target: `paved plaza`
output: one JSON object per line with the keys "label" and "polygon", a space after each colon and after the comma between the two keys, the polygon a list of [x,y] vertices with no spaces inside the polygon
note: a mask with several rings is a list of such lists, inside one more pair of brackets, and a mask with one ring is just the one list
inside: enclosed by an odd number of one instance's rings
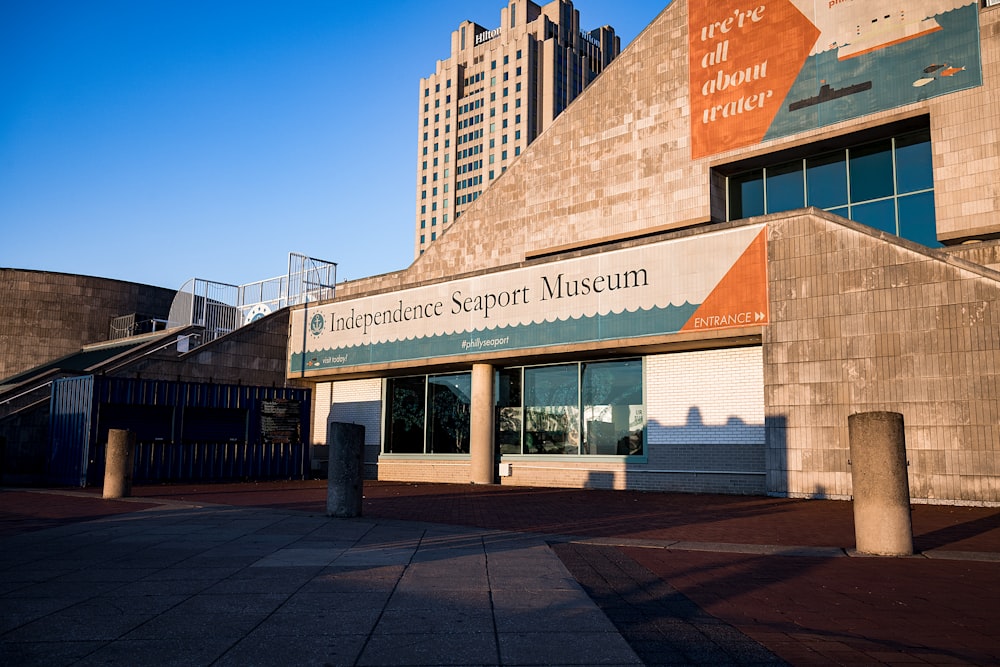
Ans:
{"label": "paved plaza", "polygon": [[873,558],[852,552],[850,503],[760,498],[366,482],[364,517],[336,520],[325,516],[325,481],[258,484],[136,487],[131,499],[105,501],[94,491],[6,489],[0,494],[0,663],[7,665],[605,665],[998,664],[1000,658],[1000,509],[915,506],[914,533],[918,554],[911,558]]}

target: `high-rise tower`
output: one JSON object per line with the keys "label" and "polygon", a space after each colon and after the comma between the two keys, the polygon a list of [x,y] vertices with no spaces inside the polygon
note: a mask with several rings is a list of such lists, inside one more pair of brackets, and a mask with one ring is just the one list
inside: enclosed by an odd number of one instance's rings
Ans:
{"label": "high-rise tower", "polygon": [[522,151],[620,52],[620,40],[609,25],[586,32],[580,30],[579,14],[570,0],[554,0],[542,7],[529,0],[511,0],[501,12],[500,26],[492,29],[464,20],[451,35],[451,58],[437,62],[435,73],[421,80],[417,177],[415,257],[424,251]]}

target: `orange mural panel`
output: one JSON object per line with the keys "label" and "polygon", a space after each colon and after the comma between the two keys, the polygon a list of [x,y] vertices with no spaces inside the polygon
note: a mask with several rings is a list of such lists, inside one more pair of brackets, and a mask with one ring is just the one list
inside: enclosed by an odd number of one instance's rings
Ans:
{"label": "orange mural panel", "polygon": [[689,3],[689,63],[691,94],[692,157],[697,158],[761,142],[797,77],[820,33],[816,26],[788,0],[769,0],[758,5],[730,1]]}
{"label": "orange mural panel", "polygon": [[690,318],[681,331],[691,331],[761,325],[769,323],[767,284],[766,226],[759,233],[731,268]]}

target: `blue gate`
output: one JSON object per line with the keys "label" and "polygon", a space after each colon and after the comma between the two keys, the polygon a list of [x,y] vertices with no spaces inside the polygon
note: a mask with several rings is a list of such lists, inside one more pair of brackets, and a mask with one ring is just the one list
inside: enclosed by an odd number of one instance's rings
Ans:
{"label": "blue gate", "polygon": [[302,479],[309,470],[308,437],[311,391],[306,389],[162,381],[87,376],[54,382],[48,465],[51,482],[78,486],[102,484],[108,430],[125,428],[136,435],[134,482]]}
{"label": "blue gate", "polygon": [[51,390],[49,431],[49,440],[46,461],[47,475],[51,483],[72,486],[85,486],[87,481],[88,453],[93,421],[93,398],[94,376],[84,376],[54,380]]}

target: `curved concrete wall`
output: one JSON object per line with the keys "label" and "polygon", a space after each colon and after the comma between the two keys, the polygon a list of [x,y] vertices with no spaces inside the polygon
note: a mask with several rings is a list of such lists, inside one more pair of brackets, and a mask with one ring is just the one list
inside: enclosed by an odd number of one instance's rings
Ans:
{"label": "curved concrete wall", "polygon": [[110,279],[79,275],[8,268],[0,268],[0,290],[3,306],[0,310],[0,380],[77,351],[82,345],[108,340],[110,323],[113,317],[137,313],[166,319],[175,290]]}

